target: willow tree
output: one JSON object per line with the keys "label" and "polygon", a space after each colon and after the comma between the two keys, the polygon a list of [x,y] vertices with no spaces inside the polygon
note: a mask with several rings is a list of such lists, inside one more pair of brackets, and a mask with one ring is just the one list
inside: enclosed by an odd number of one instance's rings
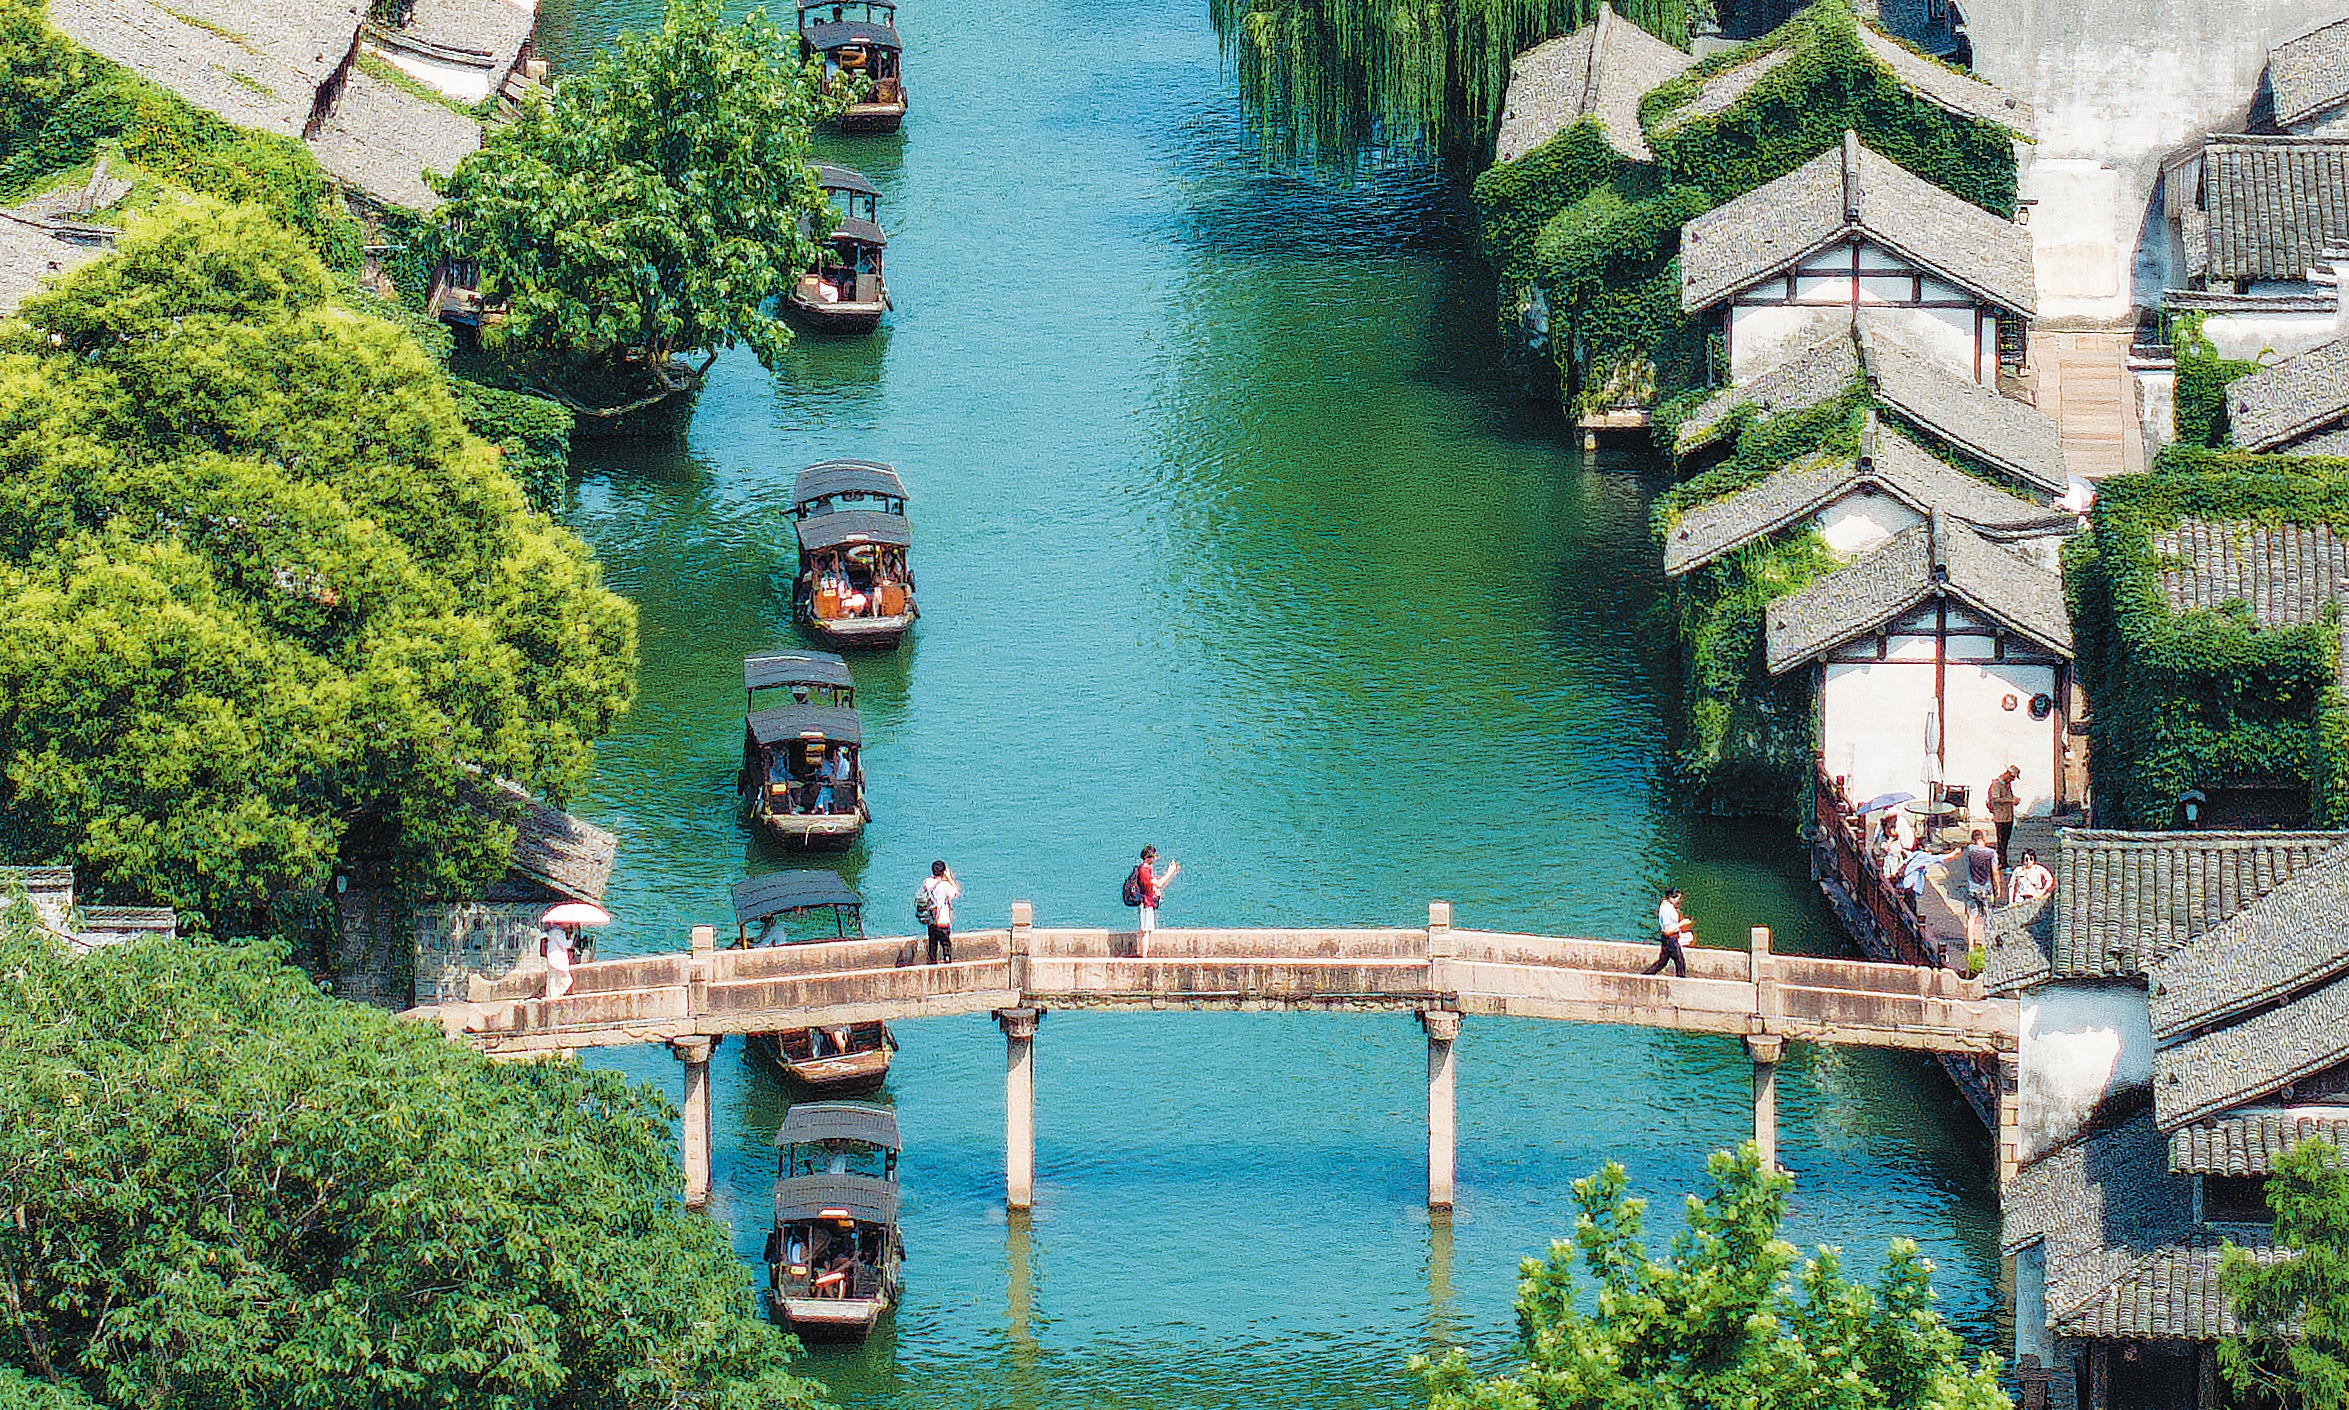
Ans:
{"label": "willow tree", "polygon": [[[1276,162],[1354,166],[1384,156],[1478,159],[1488,150],[1496,133],[1513,58],[1528,47],[1592,21],[1602,0],[1210,0],[1211,17],[1255,132]],[[1690,20],[1710,12],[1710,0],[1615,0],[1617,12],[1675,44],[1685,44]]]}

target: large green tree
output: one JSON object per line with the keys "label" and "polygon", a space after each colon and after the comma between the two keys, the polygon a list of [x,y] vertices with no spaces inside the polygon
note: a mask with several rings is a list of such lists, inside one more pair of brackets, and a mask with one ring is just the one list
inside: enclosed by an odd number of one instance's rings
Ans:
{"label": "large green tree", "polygon": [[2243,1332],[2220,1342],[2219,1365],[2228,1383],[2249,1402],[2291,1410],[2341,1410],[2349,1405],[2349,1174],[2331,1143],[2308,1139],[2286,1155],[2268,1183],[2268,1201],[2276,1217],[2275,1242],[2288,1256],[2263,1262],[2240,1248],[2228,1248],[2219,1279]]}
{"label": "large green tree", "polygon": [[412,891],[464,895],[504,870],[513,827],[475,807],[482,780],[508,778],[561,800],[585,778],[593,741],[625,707],[634,688],[635,622],[578,538],[531,511],[493,448],[466,433],[442,372],[399,327],[337,302],[337,284],[298,237],[257,208],[199,206],[163,215],[0,327],[0,856],[79,863],[102,894],[152,899],[198,913],[227,934],[257,929],[275,898],[320,887],[356,832]]}
{"label": "large green tree", "polygon": [[[1688,1199],[1686,1227],[1663,1260],[1651,1259],[1641,1238],[1645,1201],[1630,1197],[1624,1168],[1614,1163],[1573,1185],[1579,1214],[1573,1244],[1555,1243],[1544,1260],[1526,1260],[1517,1308],[1526,1363],[1512,1374],[1479,1380],[1457,1350],[1436,1363],[1420,1362],[1435,1410],[1792,1410],[2008,1410],[1992,1357],[1967,1366],[1959,1340],[1934,1311],[1928,1264],[1909,1240],[1893,1241],[1880,1282],[1873,1289],[1847,1278],[1836,1250],[1821,1247],[1806,1261],[1778,1233],[1792,1181],[1763,1168],[1750,1142],[1739,1151],[1716,1153],[1708,1162],[1709,1191]],[[1589,1286],[1576,1273],[1577,1258],[1588,1272]]]}
{"label": "large green tree", "polygon": [[791,1341],[755,1314],[747,1279],[719,1224],[681,1207],[668,1104],[613,1074],[558,1061],[498,1066],[427,1027],[325,997],[268,946],[142,941],[77,957],[27,928],[21,899],[0,933],[0,1253],[0,1407],[66,1410],[89,1402],[141,1410],[408,1410],[807,1410],[818,1392],[786,1370]]}
{"label": "large green tree", "polygon": [[747,344],[769,368],[791,336],[769,307],[817,255],[806,226],[828,229],[829,207],[809,164],[811,128],[846,99],[823,93],[816,64],[800,62],[796,43],[758,11],[729,24],[716,0],[671,0],[659,32],[622,36],[586,69],[557,80],[551,101],[533,101],[447,179],[435,252],[478,265],[483,293],[507,309],[486,336],[533,384],[587,414],[610,418],[691,389],[721,349]]}

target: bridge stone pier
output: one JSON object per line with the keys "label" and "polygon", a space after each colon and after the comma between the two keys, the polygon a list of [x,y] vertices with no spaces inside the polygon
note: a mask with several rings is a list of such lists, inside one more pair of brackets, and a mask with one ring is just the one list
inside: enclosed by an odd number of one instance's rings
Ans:
{"label": "bridge stone pier", "polygon": [[1034,1046],[1050,1011],[1319,1011],[1415,1015],[1428,1040],[1428,1204],[1446,1210],[1455,1201],[1455,1049],[1471,1017],[1509,1017],[1636,1025],[1739,1038],[1753,1061],[1754,1138],[1766,1160],[1776,1160],[1776,1073],[1789,1041],[1972,1055],[2001,1064],[2002,1118],[1994,1135],[2001,1184],[2015,1167],[2014,1061],[2021,1006],[1945,969],[1773,953],[1768,929],[1754,927],[1745,949],[1690,947],[1687,976],[1645,975],[1655,944],[1456,929],[1448,903],[1432,903],[1424,928],[1159,929],[1143,955],[1130,931],[1036,928],[1030,904],[1018,902],[1005,929],[957,934],[954,963],[926,965],[919,938],[873,938],[718,951],[711,927],[695,927],[690,950],[576,965],[568,994],[549,1000],[529,991],[542,975],[473,982],[469,1001],[412,1011],[497,1058],[524,1058],[589,1047],[665,1042],[685,1065],[684,1168],[688,1203],[706,1200],[709,1182],[708,1053],[722,1036],[825,1024],[992,1013],[1005,1038],[1006,1204],[1028,1209],[1034,1196]]}

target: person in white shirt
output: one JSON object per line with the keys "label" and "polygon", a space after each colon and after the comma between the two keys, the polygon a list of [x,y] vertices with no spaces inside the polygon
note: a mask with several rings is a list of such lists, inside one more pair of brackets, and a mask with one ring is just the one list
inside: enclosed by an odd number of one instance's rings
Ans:
{"label": "person in white shirt", "polygon": [[924,919],[927,929],[927,962],[933,964],[952,963],[952,908],[962,889],[943,859],[933,861],[930,875],[922,884],[917,895],[917,918]]}
{"label": "person in white shirt", "polygon": [[1674,886],[1666,890],[1658,907],[1658,932],[1661,949],[1657,960],[1642,973],[1649,975],[1659,974],[1667,964],[1674,966],[1676,977],[1686,977],[1687,968],[1682,942],[1694,943],[1694,923],[1683,917],[1679,908],[1683,893]]}
{"label": "person in white shirt", "polygon": [[573,952],[573,940],[567,928],[561,925],[547,926],[544,933],[544,950],[548,968],[548,974],[544,996],[548,999],[560,998],[567,994],[572,984],[571,971]]}
{"label": "person in white shirt", "polygon": [[2010,902],[2017,904],[2035,901],[2051,893],[2056,883],[2051,871],[2039,862],[2035,850],[2026,849],[2023,854],[2023,862],[2010,879]]}

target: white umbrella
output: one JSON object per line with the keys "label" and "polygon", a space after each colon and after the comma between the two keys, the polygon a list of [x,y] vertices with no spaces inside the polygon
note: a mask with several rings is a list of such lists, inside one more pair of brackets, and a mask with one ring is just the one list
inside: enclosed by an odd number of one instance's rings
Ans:
{"label": "white umbrella", "polygon": [[541,916],[541,925],[560,925],[573,926],[610,924],[612,917],[602,908],[590,902],[574,901],[556,904]]}

